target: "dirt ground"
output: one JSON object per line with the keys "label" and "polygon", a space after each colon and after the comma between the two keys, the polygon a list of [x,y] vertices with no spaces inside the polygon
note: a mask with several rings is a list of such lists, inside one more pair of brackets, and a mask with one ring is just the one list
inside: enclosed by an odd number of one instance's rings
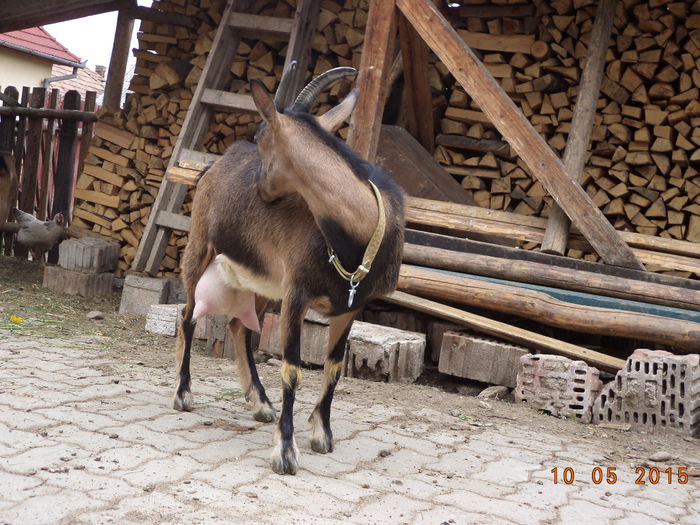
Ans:
{"label": "dirt ground", "polygon": [[[596,450],[596,463],[621,468],[655,466],[650,456],[662,451],[670,452],[674,464],[687,466],[693,485],[700,483],[700,440],[671,434],[650,435],[642,433],[601,428],[551,416],[508,402],[490,400],[486,402],[462,393],[478,391],[466,383],[459,393],[454,393],[454,382],[445,387],[432,379],[426,384],[405,385],[380,383],[344,378],[338,388],[336,398],[342,405],[354,407],[349,412],[371,411],[375,406],[384,406],[394,411],[391,421],[395,428],[410,428],[426,418],[420,414],[430,413],[441,414],[429,425],[435,428],[437,422],[447,431],[457,432],[468,430],[483,432],[506,426],[513,432],[534,436],[544,434],[572,443],[577,443]],[[101,348],[107,361],[101,364],[107,374],[115,371],[110,362],[154,370],[154,384],[161,388],[163,396],[170,397],[174,381],[174,339],[145,332],[143,317],[118,315],[119,291],[108,299],[95,301],[53,293],[41,287],[41,269],[38,265],[0,256],[0,339],[23,341],[57,339],[70,341],[74,348]],[[233,363],[198,355],[196,350],[193,360],[193,389],[196,398],[198,385],[205,386],[206,381],[232,385],[213,395],[214,400],[241,397],[235,386]],[[267,388],[274,389],[280,384],[278,367],[263,364],[259,368],[261,377]],[[304,375],[303,388],[305,396],[318,392],[321,384],[321,373],[309,372]],[[103,313],[104,319],[89,319],[87,313],[97,310]],[[535,441],[531,442],[533,452],[541,445]]]}

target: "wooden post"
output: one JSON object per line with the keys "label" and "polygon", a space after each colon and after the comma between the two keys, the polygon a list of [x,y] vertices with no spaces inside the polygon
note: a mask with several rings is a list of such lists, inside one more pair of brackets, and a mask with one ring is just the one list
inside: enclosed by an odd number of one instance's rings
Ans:
{"label": "wooden post", "polygon": [[[8,116],[0,116],[0,151],[7,151],[12,152],[15,148],[15,118]],[[2,233],[2,240],[3,254],[6,256],[11,256],[14,237],[12,233]],[[19,100],[19,91],[12,86],[7,86],[4,91],[7,99]],[[14,201],[13,206],[17,203]],[[7,102],[2,103],[7,105]]]}
{"label": "wooden post", "polygon": [[[568,136],[563,161],[567,174],[571,179],[580,184],[586,161],[600,87],[605,67],[605,58],[609,43],[617,0],[600,0],[590,38],[585,67],[582,73],[578,95],[571,123],[571,130]],[[562,209],[555,203],[550,214],[544,238],[540,250],[546,253],[565,254],[570,221]]]}
{"label": "wooden post", "polygon": [[459,36],[448,22],[429,0],[396,0],[396,4],[418,32],[453,74],[455,78],[475,101],[547,190],[584,234],[594,248],[607,263],[622,266],[643,269],[642,265],[605,217],[582,188],[569,178],[561,161],[518,109],[498,83]]}
{"label": "wooden post", "polygon": [[320,0],[301,0],[297,2],[297,7],[294,16],[294,22],[296,30],[292,30],[291,37],[288,44],[285,65],[293,58],[297,60],[297,66],[291,77],[289,87],[283,100],[284,107],[290,106],[303,87],[310,60],[310,42],[313,37],[316,27],[320,10]]}
{"label": "wooden post", "polygon": [[[41,148],[41,138],[43,127],[43,119],[39,117],[29,118],[26,146],[26,151],[19,204],[20,209],[34,216],[37,187],[37,180]],[[46,95],[46,88],[33,88],[31,96],[31,107],[36,108],[44,107]]]}
{"label": "wooden post", "polygon": [[[27,119],[20,116],[17,120],[17,128],[14,150],[17,176],[21,178],[25,146]],[[20,103],[23,106],[28,106],[31,89],[25,86],[22,89],[22,93]]]}
{"label": "wooden post", "polygon": [[408,130],[423,146],[431,155],[434,151],[434,124],[432,94],[428,79],[428,63],[429,49],[422,39],[404,16],[400,16],[398,24],[403,58],[404,82],[404,88],[407,99],[408,115]]}
{"label": "wooden post", "polygon": [[129,56],[134,25],[134,20],[125,13],[120,11],[118,18],[105,88],[103,102],[103,106],[108,109],[115,110],[119,109],[121,105],[121,99],[124,83],[127,63]]}
{"label": "wooden post", "polygon": [[[88,153],[89,146],[93,135],[95,125],[94,121],[82,121],[80,140],[79,161],[77,173],[82,174],[85,159]],[[88,91],[85,96],[84,109],[87,112],[91,112],[95,111],[97,94],[95,91]]]}
{"label": "wooden post", "polygon": [[[45,137],[43,149],[42,172],[37,217],[41,220],[45,220],[47,216],[49,191],[51,183],[51,173],[53,165],[53,158],[55,139],[55,119],[48,118],[44,135]],[[56,109],[58,105],[59,93],[59,89],[53,89],[50,95],[48,107],[52,109]]]}
{"label": "wooden post", "polygon": [[375,0],[370,4],[358,78],[356,82],[360,95],[349,129],[348,144],[364,158],[370,161],[374,159],[379,138],[383,111],[387,92],[387,82],[395,45],[396,25],[397,14],[394,0]]}
{"label": "wooden post", "polygon": [[[59,135],[59,149],[57,163],[57,169],[54,181],[54,199],[51,216],[52,217],[61,211],[69,221],[72,202],[72,193],[76,162],[76,145],[78,141],[77,132],[77,120],[63,120],[61,124]],[[64,98],[64,108],[69,109],[80,109],[81,99],[80,95],[75,89],[67,92]]]}

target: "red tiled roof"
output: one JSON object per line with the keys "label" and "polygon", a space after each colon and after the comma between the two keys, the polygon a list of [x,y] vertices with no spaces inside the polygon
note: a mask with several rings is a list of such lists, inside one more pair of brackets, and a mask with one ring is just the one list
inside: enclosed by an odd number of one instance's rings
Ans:
{"label": "red tiled roof", "polygon": [[33,51],[43,53],[57,58],[74,62],[81,62],[81,59],[69,51],[66,47],[61,44],[42,27],[36,27],[0,34],[0,42],[5,42],[25,49],[29,52]]}
{"label": "red tiled roof", "polygon": [[[96,91],[98,99],[103,94],[105,87],[105,80],[103,76],[92,70],[86,67],[82,69],[78,69],[76,78],[49,83],[49,89],[58,88],[62,97],[68,90],[76,90],[81,93],[83,99],[86,91]],[[73,68],[69,66],[54,64],[52,68],[51,77],[69,75],[73,73]]]}

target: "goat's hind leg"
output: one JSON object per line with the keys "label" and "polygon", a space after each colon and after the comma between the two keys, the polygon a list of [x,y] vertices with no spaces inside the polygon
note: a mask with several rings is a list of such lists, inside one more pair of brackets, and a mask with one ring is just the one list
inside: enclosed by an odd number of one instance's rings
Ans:
{"label": "goat's hind leg", "polygon": [[[246,328],[240,320],[234,318],[229,324],[229,329],[234,341],[235,357],[239,378],[247,401],[251,402],[254,419],[261,422],[269,422],[274,421],[276,415],[258,375],[253,353],[252,336],[252,331]],[[259,316],[264,310],[268,300],[256,296],[255,307]]]}
{"label": "goat's hind leg", "polygon": [[182,317],[179,328],[176,355],[177,386],[172,406],[178,411],[191,411],[193,407],[193,397],[191,391],[190,360],[192,341],[196,322],[193,317],[195,302],[195,290],[197,283],[214,256],[214,252],[210,247],[196,246],[191,242],[185,253],[182,277],[187,298],[187,302],[183,310]]}
{"label": "goat's hind leg", "polygon": [[343,367],[345,348],[355,312],[350,312],[330,319],[330,326],[329,343],[327,357],[324,364],[324,383],[318,401],[309,419],[312,425],[311,436],[311,446],[314,451],[321,453],[331,452],[333,448],[333,437],[330,425],[331,406],[335,389]]}

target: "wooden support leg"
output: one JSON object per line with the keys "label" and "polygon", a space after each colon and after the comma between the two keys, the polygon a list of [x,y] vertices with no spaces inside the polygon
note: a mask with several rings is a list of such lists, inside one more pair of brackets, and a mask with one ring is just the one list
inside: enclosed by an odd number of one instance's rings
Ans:
{"label": "wooden support leg", "polygon": [[[568,175],[573,181],[580,183],[584,168],[602,79],[605,66],[605,58],[609,42],[617,0],[600,0],[591,35],[586,63],[581,78],[578,95],[571,123],[571,130],[567,140],[563,161]],[[540,250],[547,253],[564,254],[567,244],[570,222],[563,210],[556,204],[554,204]]]}
{"label": "wooden support leg", "polygon": [[394,0],[374,0],[370,5],[359,74],[357,81],[360,96],[349,131],[348,144],[364,158],[370,161],[374,160],[379,137],[383,111],[387,92],[387,80],[394,52],[396,29],[396,12]]}

